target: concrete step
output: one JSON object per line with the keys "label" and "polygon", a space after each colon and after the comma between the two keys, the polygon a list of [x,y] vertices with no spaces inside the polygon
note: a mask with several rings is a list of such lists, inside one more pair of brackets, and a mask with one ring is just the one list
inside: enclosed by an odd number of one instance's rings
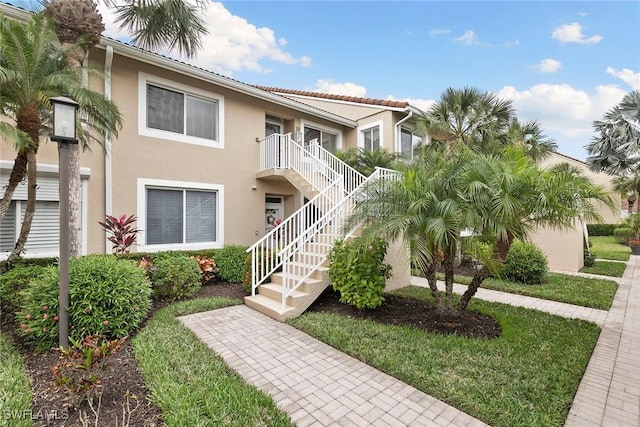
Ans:
{"label": "concrete step", "polygon": [[[283,290],[282,285],[273,282],[271,283],[263,284],[259,286],[258,290],[259,294],[267,297],[277,302],[281,303]],[[295,290],[287,297],[286,304],[289,306],[295,307],[299,306],[301,300],[309,297],[309,294],[307,292],[303,292],[299,290]]]}
{"label": "concrete step", "polygon": [[283,322],[290,317],[294,317],[293,314],[296,310],[295,307],[287,306],[283,309],[281,301],[276,301],[264,295],[257,294],[254,296],[249,296],[245,297],[245,304],[253,309],[281,322]]}

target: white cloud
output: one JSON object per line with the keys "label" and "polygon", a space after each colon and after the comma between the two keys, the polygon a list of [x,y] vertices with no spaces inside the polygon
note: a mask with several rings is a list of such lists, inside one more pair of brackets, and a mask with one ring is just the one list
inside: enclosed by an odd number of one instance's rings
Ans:
{"label": "white cloud", "polygon": [[316,88],[311,90],[314,92],[326,93],[349,96],[360,97],[366,97],[366,87],[354,83],[348,82],[341,83],[330,80],[318,79],[316,82]]}
{"label": "white cloud", "polygon": [[514,86],[506,86],[496,93],[499,97],[512,100],[520,120],[536,120],[542,124],[543,129],[571,138],[583,137],[585,145],[593,131],[592,122],[603,117],[604,113],[618,103],[625,94],[624,90],[614,85],[604,85],[598,86],[591,92],[576,89],[567,84],[558,85],[544,84],[539,84],[527,89],[519,91]]}
{"label": "white cloud", "polygon": [[466,32],[459,36],[455,38],[454,37],[454,41],[459,42],[465,45],[475,45],[479,44],[479,41],[477,36],[473,30],[467,30]]}
{"label": "white cloud", "polygon": [[633,89],[640,90],[640,72],[633,72],[633,70],[625,68],[619,71],[611,67],[606,68],[606,73],[618,78],[622,80],[626,83]]}
{"label": "white cloud", "polygon": [[553,30],[552,34],[552,38],[564,43],[596,44],[604,38],[599,35],[595,35],[588,37],[582,33],[583,27],[575,21],[574,23],[563,25]]}
{"label": "white cloud", "polygon": [[436,36],[440,35],[449,34],[451,33],[451,30],[447,29],[436,28],[429,31],[429,33],[430,36]]}
{"label": "white cloud", "polygon": [[562,67],[562,63],[554,59],[549,58],[539,61],[541,62],[536,65],[532,67],[543,73],[553,73],[557,71]]}
{"label": "white cloud", "polygon": [[409,102],[409,104],[420,109],[421,110],[426,111],[437,101],[430,99],[406,98],[397,98],[392,95],[388,95],[386,99],[394,101],[402,101]]}
{"label": "white cloud", "polygon": [[[203,49],[199,51],[196,58],[189,59],[189,63],[225,75],[232,75],[234,71],[245,70],[260,72],[269,72],[262,61],[271,61],[286,64],[295,64],[307,67],[311,65],[311,59],[307,56],[296,57],[282,49],[288,44],[284,38],[276,38],[274,31],[266,27],[257,27],[243,18],[231,14],[222,3],[212,2],[206,2],[206,8],[203,12],[203,17],[208,26],[209,33],[202,39]],[[122,39],[127,37],[127,33],[118,29],[115,23],[115,15],[112,8],[108,8],[100,3],[100,9],[107,28],[104,34],[112,38]],[[175,53],[163,53],[178,58]]]}

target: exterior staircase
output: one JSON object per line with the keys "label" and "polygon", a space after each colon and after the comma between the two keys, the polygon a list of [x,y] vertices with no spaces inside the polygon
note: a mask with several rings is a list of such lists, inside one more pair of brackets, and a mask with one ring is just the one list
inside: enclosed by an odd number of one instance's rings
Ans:
{"label": "exterior staircase", "polygon": [[280,175],[290,182],[310,200],[247,250],[251,254],[252,274],[252,295],[244,298],[247,305],[277,320],[281,321],[301,315],[329,285],[327,256],[335,240],[350,237],[357,227],[345,233],[344,224],[367,183],[375,180],[393,178],[397,172],[380,168],[367,178],[334,156],[315,141],[304,147],[292,140],[290,134],[282,135],[275,134],[261,140],[261,162],[257,177]]}

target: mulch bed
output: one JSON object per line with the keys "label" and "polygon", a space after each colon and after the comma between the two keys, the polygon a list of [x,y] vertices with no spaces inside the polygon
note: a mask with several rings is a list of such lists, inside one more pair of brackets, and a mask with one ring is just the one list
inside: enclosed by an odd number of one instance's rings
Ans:
{"label": "mulch bed", "polygon": [[473,338],[498,338],[501,334],[501,326],[496,320],[488,316],[470,311],[466,311],[458,315],[444,315],[437,312],[434,304],[393,295],[386,295],[385,300],[380,307],[370,310],[359,310],[355,307],[339,303],[339,294],[329,287],[310,308],[311,311],[334,313],[355,318],[365,318],[381,323],[399,326],[406,325],[432,332],[446,334],[453,334]]}
{"label": "mulch bed", "polygon": [[[123,412],[128,421],[124,425],[149,427],[164,426],[161,411],[151,403],[147,397],[148,393],[136,363],[129,339],[111,359],[108,368],[96,390],[102,399],[93,398],[94,410],[100,403],[98,423],[95,414],[86,399],[73,406],[68,396],[62,389],[54,386],[52,368],[59,360],[57,353],[38,354],[30,347],[24,344],[18,335],[12,335],[24,358],[31,377],[34,393],[33,410],[34,425],[38,427],[48,426],[65,427],[88,425],[110,426],[123,425]],[[391,295],[386,295],[386,300],[380,308],[373,310],[361,310],[339,303],[339,295],[329,287],[309,310],[334,313],[357,318],[365,318],[386,324],[405,325],[439,333],[452,333],[475,338],[494,338],[500,335],[502,329],[494,319],[477,313],[468,312],[461,316],[444,317],[437,314],[432,304]],[[195,298],[222,297],[243,299],[247,292],[241,284],[217,283],[202,287]],[[157,310],[170,304],[172,301],[155,302],[149,317]],[[11,334],[16,326],[4,324],[2,330]]]}
{"label": "mulch bed", "polygon": [[[161,411],[147,399],[148,391],[145,386],[128,339],[120,350],[110,358],[108,367],[98,386],[94,392],[93,405],[96,412],[100,403],[98,420],[96,424],[96,416],[86,399],[75,406],[63,389],[53,386],[54,377],[51,368],[59,362],[58,354],[53,352],[41,354],[35,352],[33,348],[25,344],[18,335],[11,332],[16,329],[15,325],[4,324],[2,330],[12,336],[23,356],[31,378],[34,395],[33,405],[31,414],[36,427],[48,426],[65,427],[88,425],[109,426],[123,425],[148,427],[163,426]],[[195,298],[222,297],[241,299],[247,294],[244,287],[238,284],[218,283],[202,287]],[[170,304],[173,301],[159,301],[154,304],[149,316],[150,319],[154,312]],[[128,423],[123,423],[123,410]]]}

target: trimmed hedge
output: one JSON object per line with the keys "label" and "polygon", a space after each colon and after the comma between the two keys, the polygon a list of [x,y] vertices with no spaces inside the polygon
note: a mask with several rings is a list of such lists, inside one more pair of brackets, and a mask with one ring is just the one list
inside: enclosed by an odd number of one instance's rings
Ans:
{"label": "trimmed hedge", "polygon": [[510,248],[506,258],[502,274],[507,278],[519,282],[527,284],[539,284],[546,282],[548,271],[548,265],[546,257],[540,249],[532,243],[527,242],[515,241]]}
{"label": "trimmed hedge", "polygon": [[613,236],[615,228],[621,227],[621,224],[588,224],[587,229],[589,236]]}

